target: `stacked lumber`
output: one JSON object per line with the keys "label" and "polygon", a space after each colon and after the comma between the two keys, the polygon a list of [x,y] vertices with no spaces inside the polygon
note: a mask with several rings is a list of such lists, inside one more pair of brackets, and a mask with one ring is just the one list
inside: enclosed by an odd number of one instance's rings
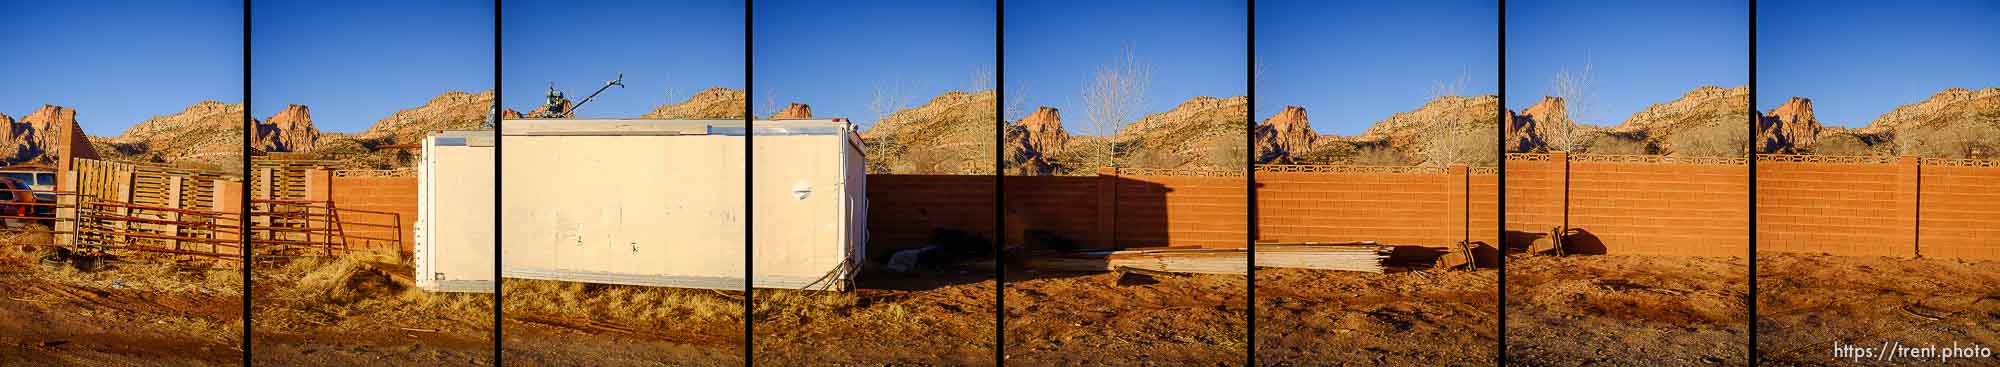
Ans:
{"label": "stacked lumber", "polygon": [[[1082,251],[1039,257],[1031,260],[1029,267],[1040,269],[1075,271],[1092,271],[1135,270],[1175,273],[1246,275],[1248,261],[1246,248],[1155,248],[1144,249]],[[1260,244],[1256,246],[1257,266],[1271,268],[1293,268],[1382,273],[1386,268],[1382,265],[1394,248],[1370,243],[1323,244],[1315,243],[1285,244]]]}
{"label": "stacked lumber", "polygon": [[1258,267],[1281,268],[1293,268],[1381,273],[1385,271],[1384,263],[1393,251],[1394,247],[1370,244],[1344,245],[1320,245],[1314,244],[1288,245],[1261,244],[1256,246],[1256,258]]}

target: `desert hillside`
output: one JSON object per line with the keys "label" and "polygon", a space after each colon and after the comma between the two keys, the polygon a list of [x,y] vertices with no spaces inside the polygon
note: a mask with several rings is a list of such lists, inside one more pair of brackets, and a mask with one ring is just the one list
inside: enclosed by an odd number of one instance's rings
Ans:
{"label": "desert hillside", "polygon": [[314,126],[307,105],[290,104],[282,110],[268,118],[254,121],[251,135],[252,149],[259,152],[284,152],[307,153],[316,149],[322,134]]}
{"label": "desert hillside", "polygon": [[361,140],[375,140],[387,144],[421,144],[423,139],[429,132],[439,130],[479,130],[486,121],[494,102],[493,92],[489,90],[477,93],[449,91],[434,97],[421,106],[400,110],[378,121],[355,137]]}
{"label": "desert hillside", "polygon": [[1243,96],[1224,98],[1198,96],[1183,102],[1171,110],[1147,115],[1128,126],[1113,137],[1121,167],[1241,170],[1247,160],[1249,149],[1244,140],[1249,124],[1249,111],[1248,98]]}
{"label": "desert hillside", "polygon": [[214,101],[203,101],[192,105],[177,113],[152,117],[129,128],[117,137],[92,137],[92,143],[105,159],[124,161],[162,163],[232,172],[241,171],[241,148],[245,138],[242,127],[244,109],[242,104],[226,104]]}
{"label": "desert hillside", "polygon": [[645,118],[684,119],[740,119],[745,115],[746,95],[742,90],[719,87],[712,87],[699,92],[683,102],[658,106],[654,111],[641,116]]}
{"label": "desert hillside", "polygon": [[1607,127],[1593,125],[1585,121],[1574,121],[1569,118],[1565,101],[1560,98],[1548,97],[1518,114],[1509,110],[1512,119],[1508,132],[1508,150],[1518,152],[1543,152],[1557,150],[1585,153],[1696,156],[1740,156],[1747,153],[1747,132],[1745,124],[1750,116],[1747,86],[1724,88],[1712,86],[1701,86],[1672,101],[1654,104],[1634,114],[1618,125]]}
{"label": "desert hillside", "polygon": [[267,118],[252,121],[256,127],[249,135],[253,136],[252,145],[259,153],[285,153],[284,159],[308,159],[337,161],[340,168],[357,169],[397,169],[413,167],[417,153],[410,146],[421,144],[423,137],[435,130],[476,130],[482,128],[493,102],[493,93],[489,91],[474,93],[448,91],[430,99],[423,105],[397,111],[375,123],[360,133],[321,132],[313,122],[308,105],[291,105]]}
{"label": "desert hillside", "polygon": [[1907,155],[1943,158],[1995,158],[1995,149],[2000,149],[2000,88],[1973,90],[1962,88],[1950,88],[1935,94],[1923,101],[1902,105],[1879,116],[1862,128],[1823,127],[1812,113],[1812,100],[1796,97],[1762,116],[1759,136],[1760,152],[1777,153],[1840,155]]}
{"label": "desert hillside", "polygon": [[798,103],[791,103],[783,109],[767,116],[763,119],[776,120],[785,120],[808,119],[813,118],[812,110],[809,105]]}
{"label": "desert hillside", "polygon": [[[46,105],[27,115],[17,122],[9,116],[0,113],[0,159],[7,164],[50,164],[56,159],[54,150],[66,139],[77,141],[76,137],[88,138],[77,124],[74,109],[51,105]],[[91,144],[86,141],[80,148],[93,151]],[[85,155],[94,154],[86,151]]]}
{"label": "desert hillside", "polygon": [[1096,167],[1112,167],[1112,150],[1116,149],[1117,165],[1121,167],[1226,170],[1241,170],[1249,150],[1244,142],[1248,109],[1247,97],[1240,96],[1225,98],[1198,96],[1183,102],[1171,110],[1145,115],[1108,137],[1070,134],[1063,126],[1059,111],[1045,106],[1019,120],[1009,122],[1005,127],[1006,171],[1026,175],[1057,175],[1094,174]]}
{"label": "desert hillside", "polygon": [[[639,117],[645,118],[670,119],[741,119],[745,114],[746,95],[742,90],[720,87],[712,87],[703,90],[680,102],[660,105],[650,112]],[[515,119],[538,115],[546,111],[544,107],[539,105],[524,114],[512,108],[503,108],[502,119]]]}
{"label": "desert hillside", "polygon": [[1059,109],[1040,106],[1035,112],[1006,126],[1004,131],[1007,171],[1019,175],[1049,175],[1070,173],[1058,171],[1058,165],[1051,161],[1052,157],[1064,154],[1072,137],[1062,126]]}
{"label": "desert hillside", "polygon": [[[870,173],[951,174],[993,174],[995,117],[998,96],[992,90],[973,93],[948,91],[919,106],[893,112],[860,134],[866,144]],[[799,118],[801,113],[810,114],[804,105],[793,104],[774,118]]]}
{"label": "desert hillside", "polygon": [[1311,129],[1306,109],[1289,105],[1256,126],[1258,162],[1264,164],[1332,164],[1399,165],[1462,163],[1477,166],[1491,166],[1497,160],[1493,145],[1498,126],[1494,113],[1498,106],[1498,98],[1491,95],[1470,96],[1448,96],[1436,98],[1413,110],[1397,113],[1373,124],[1361,134],[1354,136],[1320,135]]}

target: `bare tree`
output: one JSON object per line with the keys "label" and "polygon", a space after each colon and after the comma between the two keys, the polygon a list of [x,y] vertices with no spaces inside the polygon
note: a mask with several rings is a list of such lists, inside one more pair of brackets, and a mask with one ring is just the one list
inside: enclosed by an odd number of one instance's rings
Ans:
{"label": "bare tree", "polygon": [[1255,83],[1255,90],[1256,94],[1266,96],[1258,99],[1261,101],[1267,101],[1258,106],[1254,106],[1253,116],[1262,116],[1274,114],[1282,110],[1282,104],[1275,102],[1279,99],[1268,96],[1265,92],[1268,88],[1266,75],[1269,68],[1267,64],[1258,61],[1253,67],[1253,73],[1252,78]]}
{"label": "bare tree", "polygon": [[1021,83],[1013,88],[1008,94],[1004,107],[1004,112],[1005,116],[1008,121],[1017,121],[1026,117],[1034,111],[1027,109],[1028,94],[1030,90],[1027,83]]}
{"label": "bare tree", "polygon": [[1441,166],[1448,166],[1455,163],[1465,163],[1469,157],[1467,144],[1476,144],[1479,138],[1469,132],[1464,128],[1467,123],[1463,118],[1463,114],[1452,113],[1463,107],[1466,99],[1461,97],[1469,78],[1467,73],[1463,72],[1452,82],[1434,82],[1427,96],[1429,100],[1442,102],[1452,108],[1431,108],[1423,118],[1431,122],[1429,128],[1424,133],[1427,145],[1423,152],[1427,162]]}
{"label": "bare tree", "polygon": [[1563,151],[1573,151],[1581,147],[1583,139],[1579,119],[1591,111],[1593,102],[1591,100],[1594,92],[1589,88],[1594,68],[1587,60],[1580,72],[1565,68],[1558,72],[1551,84],[1551,94],[1560,98],[1565,102],[1565,109],[1568,117],[1561,121],[1537,121],[1547,144],[1553,149]]}
{"label": "bare tree", "polygon": [[478,130],[492,130],[496,128],[499,116],[494,115],[494,111],[499,109],[497,98],[489,107],[486,111]]}
{"label": "bare tree", "polygon": [[769,88],[763,89],[764,98],[763,106],[760,108],[761,112],[756,112],[755,114],[767,119],[774,116],[778,112],[780,111],[773,89]]}
{"label": "bare tree", "polygon": [[1124,49],[1120,58],[1098,68],[1091,79],[1087,81],[1082,90],[1088,124],[1096,135],[1103,140],[1113,166],[1117,165],[1118,155],[1111,137],[1125,126],[1128,120],[1138,114],[1146,100],[1146,95],[1152,76],[1153,67],[1137,56],[1134,46],[1128,44]]}
{"label": "bare tree", "polygon": [[1891,153],[1896,156],[1909,156],[1916,155],[1917,141],[1915,129],[1911,128],[1906,128],[1899,131],[1891,130]]}
{"label": "bare tree", "polygon": [[667,103],[670,104],[677,103],[678,99],[679,89],[672,83],[670,74],[663,81],[663,85],[667,86],[665,91]]}
{"label": "bare tree", "polygon": [[871,124],[878,123],[891,115],[908,107],[911,101],[904,95],[899,78],[895,83],[886,88],[879,85],[875,86],[868,108],[872,119]]}
{"label": "bare tree", "polygon": [[994,81],[994,70],[986,65],[978,65],[971,71],[968,83],[968,92],[976,93],[993,89]]}

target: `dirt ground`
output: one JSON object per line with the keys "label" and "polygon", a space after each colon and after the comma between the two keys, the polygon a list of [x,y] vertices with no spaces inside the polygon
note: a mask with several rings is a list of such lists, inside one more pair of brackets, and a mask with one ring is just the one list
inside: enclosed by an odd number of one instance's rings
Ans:
{"label": "dirt ground", "polygon": [[863,274],[856,293],[807,292],[782,290],[757,290],[754,357],[755,365],[786,366],[826,365],[889,365],[994,366],[995,284],[989,268],[933,271],[920,276],[889,274]]}
{"label": "dirt ground", "polygon": [[1152,277],[1137,274],[1042,272],[1010,272],[1005,299],[1007,364],[1024,366],[1075,365],[1235,366],[1247,360],[1247,280],[1245,276],[1201,275]]}
{"label": "dirt ground", "polygon": [[[865,280],[860,290],[850,293],[758,290],[756,362],[768,365],[991,365],[993,282],[980,276]],[[506,307],[504,358],[509,365],[594,366],[649,366],[653,365],[724,366],[742,365],[742,294],[738,292],[509,279],[504,284]],[[338,296],[302,299],[284,296],[286,289],[272,288],[273,295],[259,295],[257,360],[281,364],[349,365],[369,361],[391,361],[399,364],[490,365],[489,295],[438,295],[422,293],[384,293],[379,277],[361,276],[361,281],[314,282],[314,271],[280,270],[258,280],[261,294],[267,282],[292,282],[357,290],[346,301]],[[321,273],[370,274],[338,263],[317,266]],[[437,331],[413,332],[401,329],[383,330],[384,324]],[[380,311],[402,310],[395,319]]]}
{"label": "dirt ground", "polygon": [[106,263],[102,268],[83,273],[72,268],[40,265],[37,255],[25,251],[16,235],[0,239],[6,248],[0,248],[0,365],[134,365],[189,366],[232,365],[241,363],[239,344],[241,332],[241,278],[239,269],[211,267],[207,261],[176,262],[171,258],[131,258]]}
{"label": "dirt ground", "polygon": [[1885,343],[1914,347],[1935,345],[1942,347],[1979,345],[1991,349],[2000,349],[2000,262],[1935,259],[1918,259],[1763,253],[1758,258],[1758,347],[1760,362],[1767,365],[1890,364],[1913,365],[2000,365],[2000,359],[1989,358],[1909,360],[1886,361],[1875,358],[1835,358],[1835,343],[1881,349]]}
{"label": "dirt ground", "polygon": [[1533,366],[1628,365],[1699,366],[1749,364],[1747,260],[1738,258],[1602,255],[1555,257],[1514,255],[1506,262],[1506,355],[1510,364]]}
{"label": "dirt ground", "polygon": [[[973,269],[914,277],[880,274],[864,274],[854,293],[757,289],[753,327],[757,336],[753,358],[758,365],[788,366],[831,365],[992,365],[993,282]],[[622,365],[649,365],[730,366],[743,365],[741,292],[586,284],[563,282],[508,280],[505,358],[508,364],[613,366]]]}
{"label": "dirt ground", "polygon": [[[433,293],[414,288],[409,266],[381,258],[351,257],[333,260],[302,260],[280,267],[258,267],[255,291],[255,362],[261,365],[356,365],[385,362],[395,365],[493,365],[492,324],[492,293]],[[696,366],[741,365],[742,297],[736,292],[510,279],[503,282],[506,312],[503,353],[506,364],[540,366],[650,366],[662,363]]]}
{"label": "dirt ground", "polygon": [[281,266],[260,266],[253,268],[253,362],[260,365],[356,365],[385,362],[398,365],[491,365],[491,294],[431,293],[414,288],[410,265],[397,263],[393,256],[352,256],[335,259],[300,259]]}
{"label": "dirt ground", "polygon": [[1496,364],[1498,325],[1497,270],[1369,273],[1290,269],[1259,269],[1258,274],[1257,346],[1259,365],[1326,365],[1330,364],[1490,366]]}
{"label": "dirt ground", "polygon": [[654,366],[662,364],[692,366],[742,366],[742,292],[597,284],[536,280],[508,279],[503,282],[505,309],[503,357],[507,365],[553,366]]}

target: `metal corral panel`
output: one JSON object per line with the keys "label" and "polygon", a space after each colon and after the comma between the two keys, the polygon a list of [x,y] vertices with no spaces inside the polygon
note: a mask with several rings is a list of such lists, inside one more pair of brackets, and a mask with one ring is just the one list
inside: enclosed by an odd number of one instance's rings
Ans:
{"label": "metal corral panel", "polygon": [[754,285],[761,288],[803,288],[847,290],[864,259],[863,245],[866,241],[866,177],[862,146],[851,125],[842,120],[786,120],[782,121],[760,121],[755,125],[753,202],[754,206]]}
{"label": "metal corral panel", "polygon": [[523,119],[502,121],[502,190],[503,277],[691,288],[741,289],[744,283],[744,139],[740,120]]}
{"label": "metal corral panel", "polygon": [[419,200],[418,221],[415,226],[414,262],[417,286],[425,290],[451,292],[493,292],[493,238],[494,139],[492,132],[444,131],[431,134],[424,141],[422,159],[419,169]]}

